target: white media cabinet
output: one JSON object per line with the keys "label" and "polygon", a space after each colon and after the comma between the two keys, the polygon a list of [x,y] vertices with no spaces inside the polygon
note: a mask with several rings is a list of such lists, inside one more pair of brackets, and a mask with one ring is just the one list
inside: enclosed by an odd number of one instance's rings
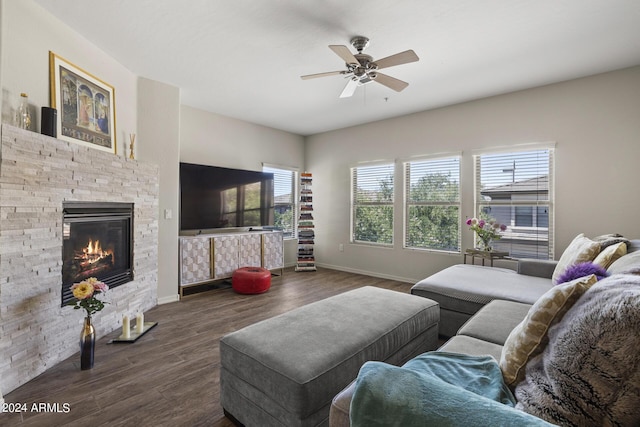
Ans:
{"label": "white media cabinet", "polygon": [[282,275],[284,266],[283,233],[279,231],[249,231],[247,232],[237,232],[206,234],[179,237],[179,282],[180,298],[184,297],[183,292],[186,287],[200,285],[219,280],[230,278],[236,269],[249,266],[262,267],[271,270],[279,270]]}

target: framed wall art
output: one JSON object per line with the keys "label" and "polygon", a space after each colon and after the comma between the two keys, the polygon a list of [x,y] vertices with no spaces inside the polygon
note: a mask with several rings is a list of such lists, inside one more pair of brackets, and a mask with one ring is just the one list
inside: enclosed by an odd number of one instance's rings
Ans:
{"label": "framed wall art", "polygon": [[51,106],[57,109],[57,138],[109,152],[116,153],[115,109],[115,91],[113,87],[91,74],[78,67],[50,51],[49,55],[50,65],[50,88]]}

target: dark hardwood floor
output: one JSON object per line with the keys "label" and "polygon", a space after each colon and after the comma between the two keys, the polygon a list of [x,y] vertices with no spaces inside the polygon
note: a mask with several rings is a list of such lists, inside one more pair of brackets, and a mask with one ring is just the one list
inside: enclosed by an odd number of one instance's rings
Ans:
{"label": "dark hardwood floor", "polygon": [[[35,379],[4,396],[6,403],[22,403],[31,409],[33,403],[59,404],[61,413],[33,412],[0,414],[0,426],[41,426],[233,426],[225,416],[219,402],[219,341],[222,336],[256,322],[291,310],[297,307],[353,289],[368,285],[381,287],[408,293],[412,284],[319,268],[317,272],[295,272],[288,268],[282,277],[273,277],[270,292],[258,295],[238,295],[229,286],[187,296],[182,301],[158,306],[145,313],[145,320],[159,322],[157,326],[134,344],[107,344],[109,340],[117,337],[121,331],[115,331],[100,338],[96,346],[94,369],[81,372],[77,354],[51,368]],[[65,412],[64,404],[68,404],[69,410]]]}

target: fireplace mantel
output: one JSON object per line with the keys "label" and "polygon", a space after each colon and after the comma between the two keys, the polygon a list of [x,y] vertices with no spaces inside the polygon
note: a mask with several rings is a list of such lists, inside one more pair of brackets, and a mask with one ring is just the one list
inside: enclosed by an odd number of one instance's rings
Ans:
{"label": "fireplace mantel", "polygon": [[62,212],[63,202],[124,202],[133,204],[135,220],[133,234],[135,279],[106,293],[108,304],[95,318],[95,325],[99,338],[121,327],[122,316],[148,310],[157,304],[158,248],[158,166],[49,137],[3,124],[1,128],[0,179],[0,326],[0,390],[6,394],[78,351],[78,337],[83,316],[80,312],[60,305],[61,297],[63,228]]}

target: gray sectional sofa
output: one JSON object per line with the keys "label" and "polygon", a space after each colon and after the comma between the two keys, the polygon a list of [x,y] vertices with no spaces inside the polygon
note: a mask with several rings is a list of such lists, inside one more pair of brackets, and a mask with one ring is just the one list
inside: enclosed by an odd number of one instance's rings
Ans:
{"label": "gray sectional sofa", "polygon": [[[544,418],[560,425],[603,425],[604,419],[617,425],[640,425],[640,415],[637,410],[640,400],[640,366],[638,352],[633,350],[634,357],[626,356],[634,346],[640,345],[640,338],[637,332],[640,322],[640,240],[626,241],[627,253],[609,266],[607,271],[611,276],[595,284],[578,300],[584,307],[575,304],[556,326],[545,332],[545,339],[553,340],[535,360],[531,369],[539,380],[557,368],[555,359],[565,357],[561,363],[572,363],[574,357],[580,371],[570,375],[588,383],[592,372],[608,371],[605,379],[599,377],[592,380],[601,385],[611,381],[615,388],[601,392],[604,397],[596,403],[582,401],[595,387],[578,394],[574,383],[565,393],[560,386],[559,394],[572,402],[572,410],[578,410],[579,414],[564,414],[565,407],[555,411],[555,403],[547,396],[538,397],[540,390],[558,385],[523,381],[514,392],[518,402],[516,409],[508,407],[506,413],[507,421],[511,410],[520,418],[523,412],[545,414]],[[440,334],[449,338],[438,351],[471,355],[489,355],[500,362],[504,345],[512,331],[527,317],[532,306],[541,296],[554,287],[558,261],[521,260],[516,271],[501,268],[466,265],[454,265],[419,282],[411,290],[412,294],[434,300],[440,304]],[[330,427],[350,426],[350,406],[356,386],[354,381],[333,399],[330,416]],[[581,349],[580,344],[595,340],[588,349]],[[469,414],[469,426],[480,421]],[[548,403],[535,405],[530,403],[532,399]],[[597,414],[584,415],[588,410],[596,410]],[[532,416],[532,426],[540,419]],[[612,395],[619,401],[608,401]]]}
{"label": "gray sectional sofa", "polygon": [[491,301],[496,300],[512,301],[531,305],[553,286],[551,279],[556,263],[555,261],[526,260],[519,260],[517,271],[505,268],[463,264],[455,265],[445,269],[416,283],[411,289],[411,293],[438,302],[440,306],[440,335],[447,337],[454,336],[459,329],[477,312]]}

